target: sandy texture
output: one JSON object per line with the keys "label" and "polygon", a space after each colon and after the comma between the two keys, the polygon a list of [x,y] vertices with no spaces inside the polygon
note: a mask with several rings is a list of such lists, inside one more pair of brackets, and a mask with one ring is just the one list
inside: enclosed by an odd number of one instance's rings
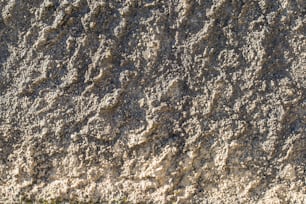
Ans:
{"label": "sandy texture", "polygon": [[0,0],[0,195],[1,201],[60,201],[154,203],[306,203],[306,75],[305,0],[133,0],[69,0]]}

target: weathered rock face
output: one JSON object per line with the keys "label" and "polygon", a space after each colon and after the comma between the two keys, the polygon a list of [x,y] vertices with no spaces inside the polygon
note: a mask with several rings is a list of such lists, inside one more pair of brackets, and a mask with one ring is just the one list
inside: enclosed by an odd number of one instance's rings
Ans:
{"label": "weathered rock face", "polygon": [[44,0],[0,0],[0,197],[5,201],[37,200],[48,201],[109,201],[155,203],[306,203],[305,167],[306,163],[306,76],[305,1],[301,0],[196,0],[160,1],[144,0],[108,1],[78,0],[74,1]]}

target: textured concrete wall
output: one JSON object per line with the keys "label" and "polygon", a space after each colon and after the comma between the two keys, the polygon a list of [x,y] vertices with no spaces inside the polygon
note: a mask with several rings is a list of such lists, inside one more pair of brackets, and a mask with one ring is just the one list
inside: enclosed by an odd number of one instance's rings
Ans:
{"label": "textured concrete wall", "polygon": [[112,201],[138,203],[306,203],[305,167],[306,163],[306,51],[305,26],[306,4],[303,0],[88,0],[0,0],[0,195],[1,201],[74,201],[93,202]]}

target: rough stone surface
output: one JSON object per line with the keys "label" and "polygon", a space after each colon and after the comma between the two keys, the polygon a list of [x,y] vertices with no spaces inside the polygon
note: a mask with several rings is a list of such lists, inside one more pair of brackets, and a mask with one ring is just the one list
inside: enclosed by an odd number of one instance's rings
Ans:
{"label": "rough stone surface", "polygon": [[97,0],[0,0],[0,201],[56,201],[154,203],[306,203],[306,75],[305,0],[299,0]]}

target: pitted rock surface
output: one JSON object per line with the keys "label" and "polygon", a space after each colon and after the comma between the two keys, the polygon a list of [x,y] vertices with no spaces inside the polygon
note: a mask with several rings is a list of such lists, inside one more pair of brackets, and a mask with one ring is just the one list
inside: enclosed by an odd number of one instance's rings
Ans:
{"label": "pitted rock surface", "polygon": [[62,0],[0,0],[0,202],[21,202],[25,201],[58,202],[65,201],[78,202],[161,203],[306,203],[305,167],[306,163],[306,50],[305,26],[306,4],[303,0],[146,0]]}

